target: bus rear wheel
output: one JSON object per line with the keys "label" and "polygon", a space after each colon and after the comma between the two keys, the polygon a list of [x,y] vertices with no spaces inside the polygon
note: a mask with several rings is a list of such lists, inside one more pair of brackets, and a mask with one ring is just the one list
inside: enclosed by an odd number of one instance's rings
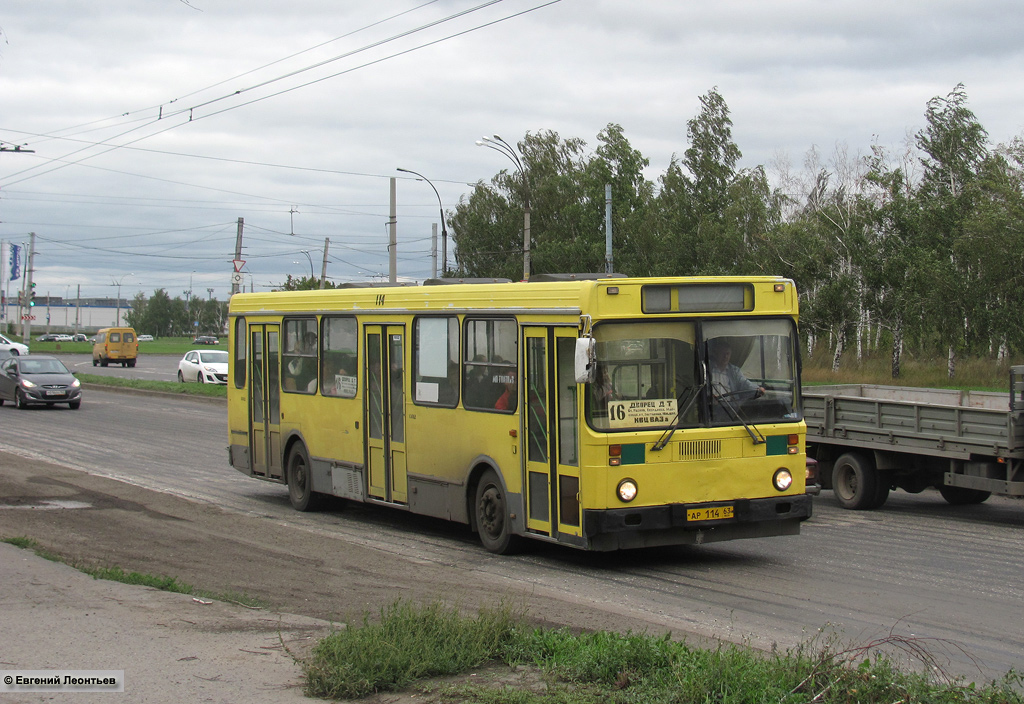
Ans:
{"label": "bus rear wheel", "polygon": [[481,477],[476,489],[475,508],[476,525],[482,545],[490,552],[504,555],[516,553],[522,546],[522,538],[513,534],[511,530],[509,511],[505,491],[496,473],[492,470],[487,470]]}
{"label": "bus rear wheel", "polygon": [[296,443],[289,453],[286,468],[286,475],[290,501],[294,509],[302,512],[316,510],[320,502],[320,495],[312,491],[311,465],[306,448],[300,443]]}
{"label": "bus rear wheel", "polygon": [[[878,486],[879,478],[871,460],[858,453],[846,453],[838,458],[833,466],[832,481],[833,491],[837,500],[843,508],[854,510],[863,510],[877,508],[879,496]],[[888,496],[886,491],[885,496],[881,497],[883,501]]]}

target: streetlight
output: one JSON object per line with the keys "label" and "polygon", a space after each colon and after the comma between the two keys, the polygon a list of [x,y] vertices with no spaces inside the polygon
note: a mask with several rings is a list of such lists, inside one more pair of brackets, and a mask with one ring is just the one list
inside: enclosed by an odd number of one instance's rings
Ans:
{"label": "streetlight", "polygon": [[316,279],[313,265],[311,256],[309,250],[300,250],[307,258],[309,260],[311,275],[311,281]]}
{"label": "streetlight", "polygon": [[121,299],[120,292],[123,280],[134,275],[134,273],[130,273],[122,276],[120,280],[112,280],[112,285],[116,285],[117,289],[116,314],[116,327],[120,327],[120,303]]}
{"label": "streetlight", "polygon": [[517,150],[496,134],[491,137],[484,136],[481,140],[476,141],[476,145],[490,148],[502,154],[511,160],[522,177],[523,183],[524,211],[523,246],[523,280],[528,282],[531,266],[531,256],[529,188],[526,171]]}
{"label": "streetlight", "polygon": [[418,180],[422,180],[428,183],[434,191],[438,199],[442,232],[442,264],[441,273],[442,277],[446,276],[447,269],[446,262],[447,234],[442,202],[438,192],[436,188],[432,182],[424,176],[414,171],[402,168],[397,168],[397,171],[402,172],[409,173],[419,177]]}

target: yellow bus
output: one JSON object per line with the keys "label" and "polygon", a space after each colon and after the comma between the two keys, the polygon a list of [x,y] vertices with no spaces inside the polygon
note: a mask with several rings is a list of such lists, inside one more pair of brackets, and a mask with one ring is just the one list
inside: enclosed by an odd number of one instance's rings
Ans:
{"label": "yellow bus", "polygon": [[235,294],[230,301],[229,456],[231,466],[250,476],[287,485],[293,507],[310,511],[326,494],[468,524],[489,551],[505,554],[519,549],[526,538],[603,551],[799,533],[800,522],[811,515],[811,498],[805,492],[805,427],[800,408],[796,289],[791,280],[773,277],[630,278],[587,275],[545,275],[526,282],[429,280],[422,285]]}

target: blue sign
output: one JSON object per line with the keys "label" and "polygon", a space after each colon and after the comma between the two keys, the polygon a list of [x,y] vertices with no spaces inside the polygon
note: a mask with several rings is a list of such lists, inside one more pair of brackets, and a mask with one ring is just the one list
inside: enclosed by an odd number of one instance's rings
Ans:
{"label": "blue sign", "polygon": [[10,275],[8,280],[11,281],[17,280],[20,276],[20,266],[21,268],[20,254],[21,246],[12,244],[10,246]]}

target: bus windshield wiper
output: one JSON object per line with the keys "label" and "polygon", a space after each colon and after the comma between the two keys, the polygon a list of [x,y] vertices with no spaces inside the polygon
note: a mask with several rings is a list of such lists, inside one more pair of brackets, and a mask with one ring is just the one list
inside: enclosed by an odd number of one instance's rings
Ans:
{"label": "bus windshield wiper", "polygon": [[700,385],[688,387],[681,395],[677,401],[680,406],[676,416],[670,425],[652,447],[652,451],[660,451],[666,446],[674,432],[680,425],[687,412],[691,409],[699,395],[699,393],[704,387],[704,383],[698,384]]}
{"label": "bus windshield wiper", "polygon": [[738,409],[729,398],[730,393],[716,393],[713,386],[712,391],[713,397],[712,404],[717,400],[722,407],[725,408],[732,419],[742,424],[755,445],[762,444],[766,442],[765,438],[756,427],[747,423]]}

